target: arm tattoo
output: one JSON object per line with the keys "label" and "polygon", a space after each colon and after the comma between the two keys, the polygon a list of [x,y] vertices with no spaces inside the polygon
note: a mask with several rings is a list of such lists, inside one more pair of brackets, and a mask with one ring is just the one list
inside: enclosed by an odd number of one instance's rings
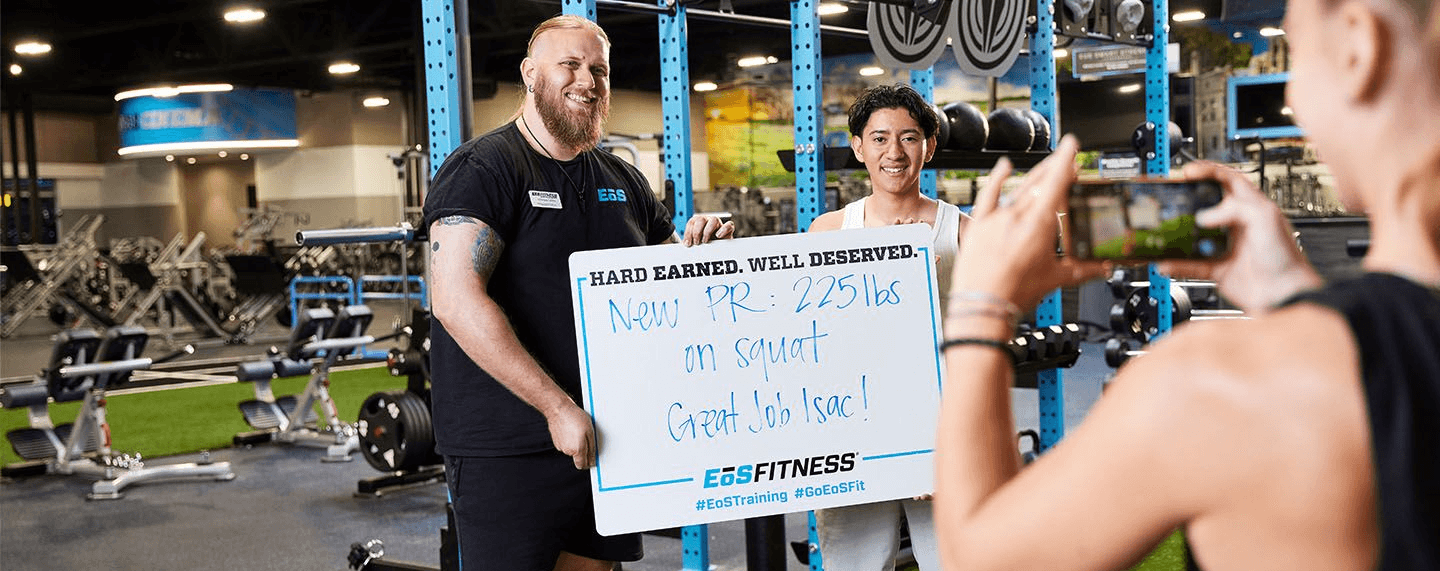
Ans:
{"label": "arm tattoo", "polygon": [[474,243],[471,248],[472,258],[472,265],[475,271],[484,282],[488,282],[498,262],[499,257],[504,247],[504,243],[491,227],[481,224]]}
{"label": "arm tattoo", "polygon": [[435,222],[438,224],[448,226],[467,224],[475,224],[479,222],[474,218],[457,215],[453,215],[440,218]]}

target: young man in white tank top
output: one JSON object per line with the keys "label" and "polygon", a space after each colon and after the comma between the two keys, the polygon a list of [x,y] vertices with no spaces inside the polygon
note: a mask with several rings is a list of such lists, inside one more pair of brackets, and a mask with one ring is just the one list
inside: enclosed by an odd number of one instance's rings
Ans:
{"label": "young man in white tank top", "polygon": [[[872,186],[872,194],[815,219],[808,230],[812,232],[926,222],[932,229],[939,291],[948,291],[953,263],[958,252],[958,236],[968,217],[952,204],[929,198],[920,193],[919,177],[925,163],[931,159],[937,147],[938,120],[928,103],[908,85],[881,85],[865,91],[848,110],[852,150],[867,169]],[[912,551],[922,571],[940,570],[929,496],[920,498],[873,503],[816,511],[821,552],[827,571],[893,571],[900,538],[900,520],[902,512],[909,525]]]}

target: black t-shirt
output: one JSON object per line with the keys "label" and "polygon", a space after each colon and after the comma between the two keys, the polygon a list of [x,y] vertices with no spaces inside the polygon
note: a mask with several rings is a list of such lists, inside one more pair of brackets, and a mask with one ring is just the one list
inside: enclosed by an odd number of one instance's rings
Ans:
{"label": "black t-shirt", "polygon": [[[1440,463],[1440,347],[1440,290],[1429,288],[1391,274],[1368,273],[1354,279],[1337,282],[1319,290],[1299,294],[1281,305],[1309,302],[1336,310],[1346,319],[1357,342],[1370,430],[1380,529],[1380,557],[1375,571],[1426,570],[1440,569]],[[1186,567],[1198,569],[1192,556]]]}
{"label": "black t-shirt", "polygon": [[[475,218],[493,228],[505,245],[487,287],[488,294],[503,309],[520,342],[578,404],[582,402],[568,263],[573,252],[657,244],[671,237],[675,230],[668,211],[657,202],[640,171],[607,152],[590,150],[569,161],[557,161],[531,148],[513,122],[459,146],[442,165],[431,183],[424,206],[425,227],[449,215]],[[431,319],[432,412],[438,452],[454,456],[502,456],[554,449],[543,416],[474,364],[437,320]]]}

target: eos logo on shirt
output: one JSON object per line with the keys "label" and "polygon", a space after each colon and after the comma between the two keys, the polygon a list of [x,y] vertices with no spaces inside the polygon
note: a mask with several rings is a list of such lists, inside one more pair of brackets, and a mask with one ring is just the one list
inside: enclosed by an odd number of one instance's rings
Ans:
{"label": "eos logo on shirt", "polygon": [[601,202],[624,202],[628,199],[626,197],[626,192],[624,189],[602,188],[598,188],[598,200]]}

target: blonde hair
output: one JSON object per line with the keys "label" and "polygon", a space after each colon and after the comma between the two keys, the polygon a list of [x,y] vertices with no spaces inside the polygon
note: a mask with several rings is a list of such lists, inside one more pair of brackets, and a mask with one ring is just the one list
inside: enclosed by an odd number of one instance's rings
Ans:
{"label": "blonde hair", "polygon": [[538,25],[533,31],[527,46],[526,56],[531,58],[535,43],[542,34],[549,31],[559,29],[577,29],[593,31],[608,48],[611,44],[605,31],[596,23],[583,17],[572,15],[559,15],[546,20]]}

